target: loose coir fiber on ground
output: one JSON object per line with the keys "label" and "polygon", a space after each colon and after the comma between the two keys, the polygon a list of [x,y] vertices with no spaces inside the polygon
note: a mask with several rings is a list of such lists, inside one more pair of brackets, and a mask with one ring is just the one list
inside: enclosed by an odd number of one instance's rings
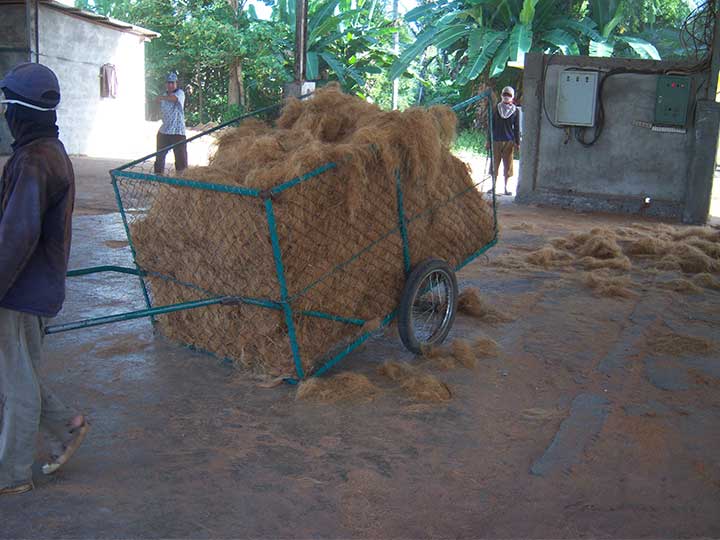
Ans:
{"label": "loose coir fiber on ground", "polygon": [[378,368],[378,373],[383,376],[399,384],[404,393],[411,399],[418,401],[437,402],[449,401],[452,397],[452,393],[450,389],[446,384],[430,374],[421,372],[418,368],[414,367],[402,362],[391,361],[387,361]]}
{"label": "loose coir fiber on ground", "polygon": [[[446,345],[425,347],[421,356],[429,361],[414,365],[401,362],[387,361],[378,367],[377,373],[398,384],[408,398],[417,401],[442,402],[448,401],[452,396],[452,391],[448,385],[423,369],[430,367],[446,371],[460,368],[473,369],[477,366],[478,360],[498,356],[500,351],[496,342],[490,338],[480,337],[472,341],[457,339]],[[331,376],[310,378],[299,383],[295,399],[324,403],[335,403],[347,401],[370,401],[382,391],[366,375],[352,372],[342,372]]]}
{"label": "loose coir fiber on ground", "polygon": [[[388,112],[332,87],[319,91],[311,100],[288,100],[275,127],[250,119],[219,137],[216,153],[208,166],[188,169],[184,176],[195,181],[268,189],[331,162],[338,166],[273,197],[280,247],[303,366],[307,373],[336,348],[363,333],[362,327],[302,315],[301,311],[318,311],[367,321],[382,318],[397,307],[404,282],[403,258],[396,203],[396,170],[401,178],[413,265],[433,256],[456,265],[494,238],[492,208],[473,185],[467,166],[448,151],[455,133],[455,114],[445,107]],[[228,295],[281,300],[263,200],[197,189],[157,184],[148,211],[130,224],[139,265],[148,272],[153,303],[163,305],[215,295]],[[291,375],[294,369],[283,312],[244,304],[193,309],[159,317],[160,328],[168,337],[237,361],[253,371],[269,375]]]}
{"label": "loose coir fiber on ground", "polygon": [[667,290],[686,295],[702,294],[707,290],[720,290],[720,280],[716,276],[720,271],[720,230],[712,227],[678,227],[660,223],[635,223],[630,226],[611,228],[595,228],[587,232],[570,234],[564,237],[551,239],[542,247],[525,255],[508,254],[496,258],[490,263],[497,266],[524,272],[536,272],[538,267],[565,273],[570,277],[576,277],[596,295],[628,300],[640,297],[644,288],[650,287]]}
{"label": "loose coir fiber on ground", "polygon": [[656,354],[660,354],[674,356],[684,356],[696,354],[706,354],[713,351],[713,342],[707,338],[684,335],[667,330],[651,335],[646,336],[650,350]]}
{"label": "loose coir fiber on ground", "polygon": [[327,403],[334,403],[342,401],[369,401],[377,394],[378,389],[365,375],[351,372],[344,372],[328,377],[317,377],[306,379],[298,385],[296,399]]}
{"label": "loose coir fiber on ground", "polygon": [[458,298],[458,311],[466,315],[491,323],[497,323],[510,322],[511,318],[494,307],[481,297],[478,289],[474,287],[469,287],[460,292]]}
{"label": "loose coir fiber on ground", "polygon": [[[622,272],[635,271],[650,275],[657,270],[702,275],[695,285],[712,288],[714,280],[711,274],[720,272],[720,231],[709,227],[696,227],[680,228],[662,224],[633,224],[633,226],[613,229],[597,228],[585,233],[578,233],[550,240],[549,244],[528,254],[522,260],[512,256],[506,256],[497,260],[496,265],[519,269],[528,269],[530,265],[576,272],[579,267],[588,270],[610,270]],[[597,279],[588,279],[588,285],[597,289]]]}
{"label": "loose coir fiber on ground", "polygon": [[484,337],[480,337],[471,342],[464,339],[457,339],[448,345],[433,345],[423,348],[422,357],[427,358],[430,364],[443,370],[451,370],[460,367],[471,369],[476,367],[480,358],[496,357],[499,353],[499,349],[498,345],[494,340]]}

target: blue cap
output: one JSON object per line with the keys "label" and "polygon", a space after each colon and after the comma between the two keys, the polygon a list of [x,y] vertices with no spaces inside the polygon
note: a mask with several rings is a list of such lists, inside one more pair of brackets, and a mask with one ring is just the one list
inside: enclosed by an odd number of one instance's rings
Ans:
{"label": "blue cap", "polygon": [[20,96],[29,102],[42,107],[53,108],[60,103],[60,89],[58,79],[52,70],[42,64],[34,63],[22,63],[10,70],[0,82],[0,89],[7,89]]}
{"label": "blue cap", "polygon": [[176,73],[174,72],[172,72],[167,75],[166,82],[176,82],[178,81],[178,77]]}

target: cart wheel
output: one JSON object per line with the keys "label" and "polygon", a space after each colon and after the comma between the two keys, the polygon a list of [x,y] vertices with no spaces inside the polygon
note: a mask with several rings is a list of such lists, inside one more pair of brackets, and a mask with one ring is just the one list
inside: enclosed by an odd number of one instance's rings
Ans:
{"label": "cart wheel", "polygon": [[401,340],[406,348],[416,354],[421,354],[423,346],[441,343],[447,336],[453,323],[457,307],[458,289],[455,273],[445,261],[437,259],[427,259],[412,270],[406,282],[401,299],[398,316],[398,328]]}

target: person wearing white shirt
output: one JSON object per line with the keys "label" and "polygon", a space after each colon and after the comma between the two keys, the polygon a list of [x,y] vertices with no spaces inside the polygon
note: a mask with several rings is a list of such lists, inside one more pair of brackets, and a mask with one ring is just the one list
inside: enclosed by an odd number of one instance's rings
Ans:
{"label": "person wearing white shirt", "polygon": [[180,174],[187,166],[187,146],[183,143],[186,139],[184,110],[185,94],[183,90],[178,87],[178,75],[173,72],[166,77],[166,95],[158,96],[162,117],[162,124],[157,135],[157,153],[154,169],[155,173],[161,175],[165,173],[165,159],[168,151],[167,147],[174,145],[173,150],[175,158],[175,171]]}

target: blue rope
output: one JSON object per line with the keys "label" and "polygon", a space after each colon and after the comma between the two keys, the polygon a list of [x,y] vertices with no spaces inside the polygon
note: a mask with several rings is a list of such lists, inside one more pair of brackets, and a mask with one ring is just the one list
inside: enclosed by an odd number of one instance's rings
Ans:
{"label": "blue rope", "polygon": [[115,171],[114,175],[119,177],[165,184],[176,186],[219,192],[229,193],[257,198],[261,194],[260,190],[244,187],[213,183],[199,182],[191,180],[167,177],[152,174],[133,172],[135,171]]}
{"label": "blue rope", "polygon": [[404,267],[406,274],[410,272],[411,262],[408,235],[404,211],[403,195],[400,172],[396,170],[396,189],[397,207],[399,227],[401,235],[403,248],[403,257]]}
{"label": "blue rope", "polygon": [[282,256],[273,208],[273,204],[271,199],[266,199],[265,204],[268,227],[270,233],[274,259],[275,260],[276,272],[281,294],[282,305],[293,357],[297,374],[299,379],[305,378],[299,350],[292,313],[292,308],[288,300],[288,294],[287,287],[282,260]]}

